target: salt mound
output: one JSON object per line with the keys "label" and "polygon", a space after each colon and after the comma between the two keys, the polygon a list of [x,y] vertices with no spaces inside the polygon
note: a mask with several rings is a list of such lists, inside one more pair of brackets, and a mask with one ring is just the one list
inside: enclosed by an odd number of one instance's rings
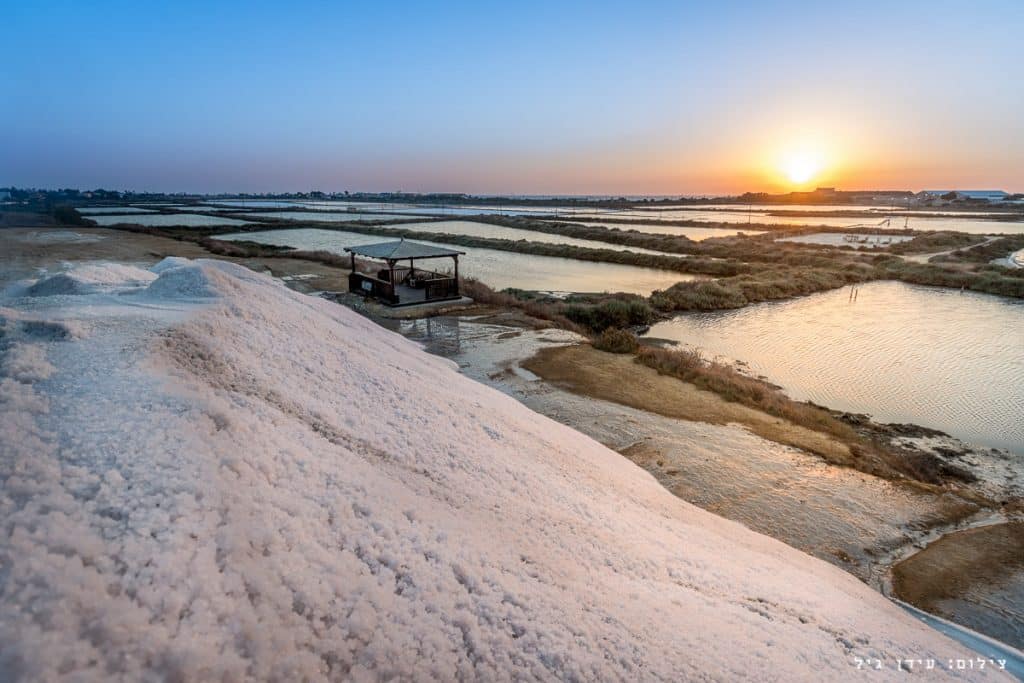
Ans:
{"label": "salt mound", "polygon": [[118,288],[143,286],[151,282],[157,277],[154,273],[134,266],[110,263],[102,263],[75,267],[71,270],[43,278],[28,288],[27,295],[33,296],[80,295],[108,291]]}
{"label": "salt mound", "polygon": [[160,274],[142,293],[165,299],[178,299],[215,298],[238,290],[240,281],[261,281],[273,282],[272,279],[257,274],[243,266],[213,259],[203,259],[193,260],[170,257],[162,261],[152,269]]}
{"label": "salt mound", "polygon": [[150,269],[150,271],[159,275],[171,269],[189,265],[193,262],[189,259],[181,257],[170,256],[166,257]]}
{"label": "salt mound", "polygon": [[213,269],[203,267],[199,265],[188,265],[166,269],[150,284],[144,293],[163,298],[193,299],[198,298],[212,298],[218,296],[218,292],[213,280]]}
{"label": "salt mound", "polygon": [[9,377],[22,382],[30,382],[48,378],[57,370],[46,358],[45,350],[40,346],[18,342],[11,345],[4,353],[0,361],[0,378]]}
{"label": "salt mound", "polygon": [[[0,379],[0,680],[842,680],[856,676],[864,662],[919,658],[937,661],[927,680],[1000,678],[997,669],[950,671],[944,663],[972,654],[910,616],[848,573],[679,500],[622,455],[453,370],[449,364],[344,307],[290,291],[279,282],[231,264],[200,261],[168,269],[147,289],[173,296],[217,295],[168,329],[157,306],[140,306],[122,296],[112,326],[95,325],[88,341],[51,348],[48,359],[24,350],[8,361],[26,380]],[[50,372],[43,361],[52,363],[63,381],[27,384]],[[891,667],[878,681],[904,675]]]}

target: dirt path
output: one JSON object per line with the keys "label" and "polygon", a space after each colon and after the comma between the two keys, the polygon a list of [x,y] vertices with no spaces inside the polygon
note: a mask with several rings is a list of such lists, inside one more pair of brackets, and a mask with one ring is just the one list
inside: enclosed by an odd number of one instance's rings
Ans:
{"label": "dirt path", "polygon": [[958,247],[942,251],[923,254],[901,256],[903,259],[909,261],[917,263],[928,263],[932,258],[949,254],[959,250],[973,248],[983,246],[995,241],[1001,238],[1001,236],[990,236],[985,241],[966,247]]}

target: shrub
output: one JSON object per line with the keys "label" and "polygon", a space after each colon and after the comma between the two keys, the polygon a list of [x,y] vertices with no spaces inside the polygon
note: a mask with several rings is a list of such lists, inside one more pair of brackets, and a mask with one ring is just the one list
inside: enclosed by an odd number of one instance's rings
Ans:
{"label": "shrub", "polygon": [[67,205],[61,205],[54,208],[53,215],[57,222],[65,225],[88,226],[95,225],[95,222],[84,218],[75,208]]}
{"label": "shrub", "polygon": [[604,330],[592,343],[593,347],[599,350],[614,353],[622,354],[635,352],[639,346],[636,336],[627,330],[609,327]]}
{"label": "shrub", "polygon": [[615,299],[591,306],[572,304],[565,307],[564,314],[570,320],[595,332],[601,332],[609,328],[622,328],[626,327],[648,325],[654,320],[655,314],[649,304],[644,301],[636,299],[626,301]]}
{"label": "shrub", "polygon": [[546,321],[557,327],[575,332],[581,332],[580,328],[564,315],[560,311],[558,306],[541,301],[529,299],[524,300],[506,291],[496,291],[485,284],[474,278],[460,278],[460,289],[461,293],[471,298],[477,303],[501,307],[517,309],[534,318]]}
{"label": "shrub", "polygon": [[793,401],[777,389],[760,380],[743,375],[729,366],[704,360],[699,352],[693,350],[641,347],[637,355],[638,361],[663,374],[670,375],[691,383],[699,388],[714,392],[726,400],[749,406],[813,430],[827,433],[847,441],[855,441],[858,437],[852,428],[836,419],[826,411],[810,404]]}

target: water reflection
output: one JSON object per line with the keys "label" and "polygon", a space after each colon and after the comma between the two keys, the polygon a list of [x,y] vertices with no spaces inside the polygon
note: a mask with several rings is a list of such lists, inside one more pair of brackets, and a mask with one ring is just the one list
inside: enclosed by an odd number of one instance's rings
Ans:
{"label": "water reflection", "polygon": [[460,352],[461,348],[462,331],[459,319],[454,317],[446,316],[402,320],[378,321],[386,327],[422,344],[427,352],[447,357],[453,356]]}
{"label": "water reflection", "polygon": [[[405,230],[463,235],[478,237],[516,241],[520,240],[552,244],[559,244],[594,249],[601,249],[658,255],[681,256],[676,254],[630,246],[626,246],[594,240],[576,238],[522,229],[469,221],[454,220],[423,223],[405,223],[395,227]],[[711,231],[729,234],[731,231]]]}
{"label": "water reflection", "polygon": [[[567,258],[531,255],[497,250],[451,245],[422,241],[426,244],[458,249],[467,255],[460,260],[460,274],[477,278],[496,289],[515,288],[530,290],[564,292],[625,292],[646,295],[657,289],[665,289],[679,281],[704,279],[698,276],[657,269],[610,263],[586,262]],[[218,236],[217,239],[246,240],[310,250],[325,250],[344,255],[344,247],[357,246],[387,241],[386,237],[333,230],[304,228],[240,233]]]}
{"label": "water reflection", "polygon": [[791,396],[848,411],[868,413],[884,422],[908,422],[939,429],[970,442],[1024,452],[1024,302],[1004,298],[946,289],[919,287],[896,282],[878,282],[862,285],[856,301],[849,301],[849,288],[794,300],[753,306],[733,311],[682,315],[653,327],[648,335],[681,342],[748,363],[751,370],[785,387]]}
{"label": "water reflection", "polygon": [[128,215],[93,216],[89,218],[101,226],[106,226],[118,224],[137,224],[145,226],[173,226],[178,225],[197,226],[244,225],[247,221],[220,216],[214,216],[180,213],[182,214],[150,214]]}
{"label": "water reflection", "polygon": [[402,219],[408,219],[408,216],[396,214],[374,213],[339,212],[335,213],[320,211],[282,211],[280,212],[262,212],[254,214],[254,218],[262,218],[281,219],[299,221],[342,222],[379,221]]}
{"label": "water reflection", "polygon": [[[733,225],[740,230],[744,224],[823,226],[838,228],[877,226],[893,229],[909,228],[914,230],[933,231],[949,230],[975,234],[1024,233],[1024,218],[1019,214],[991,214],[1002,219],[994,220],[936,212],[927,216],[900,217],[899,212],[881,212],[872,216],[847,216],[777,215],[781,211],[800,211],[786,207],[775,207],[772,211],[752,209],[735,205],[716,209],[636,210],[624,210],[616,212],[591,211],[574,215],[577,221],[583,221],[589,218],[613,218],[625,220],[645,219],[667,221],[685,220]],[[894,213],[889,225],[882,225],[889,213]],[[833,209],[851,209],[855,207],[831,207]],[[860,211],[866,207],[856,207]]]}

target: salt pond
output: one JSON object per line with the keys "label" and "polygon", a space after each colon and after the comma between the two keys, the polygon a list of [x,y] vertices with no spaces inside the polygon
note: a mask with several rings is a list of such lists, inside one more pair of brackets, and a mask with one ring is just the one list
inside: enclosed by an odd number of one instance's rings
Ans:
{"label": "salt pond", "polygon": [[[889,228],[902,228],[905,224],[900,214],[907,210],[899,207],[820,205],[806,206],[725,204],[625,209],[577,208],[567,202],[565,206],[495,205],[466,205],[448,206],[428,204],[338,201],[229,199],[206,202],[212,207],[243,208],[311,208],[345,213],[348,208],[386,213],[390,217],[416,215],[453,217],[486,214],[541,217],[554,216],[561,220],[578,222],[596,218],[615,218],[623,220],[690,220],[710,223],[735,225],[736,231],[743,230],[743,224],[756,223],[775,225],[823,226],[843,228],[878,224],[888,216],[894,216]],[[927,217],[910,217],[906,226],[918,230],[954,230],[977,234],[1002,233],[1024,233],[1024,216],[992,220],[957,215],[947,211],[915,210],[914,213],[930,213]],[[782,212],[807,213],[843,210],[868,212],[874,215],[863,217],[796,215],[773,215]],[[666,232],[665,227],[653,225],[650,232]],[[319,220],[306,217],[300,220]]]}
{"label": "salt pond", "polygon": [[220,216],[213,216],[182,213],[178,214],[151,214],[111,216],[95,216],[90,219],[95,221],[99,226],[107,226],[119,224],[137,224],[145,226],[174,226],[178,225],[193,226],[245,225],[248,221]]}
{"label": "salt pond", "polygon": [[152,213],[153,209],[142,208],[131,206],[115,206],[111,207],[83,207],[75,209],[82,215],[99,214],[109,213],[110,214],[133,214]]}
{"label": "salt pond", "polygon": [[296,206],[296,202],[284,200],[211,200],[209,204],[215,206],[237,207],[244,208],[286,208]]}
{"label": "salt pond", "polygon": [[718,237],[731,237],[739,234],[752,235],[764,234],[764,231],[750,230],[744,230],[740,227],[735,229],[721,228],[688,227],[654,224],[622,224],[599,222],[571,221],[583,225],[601,227],[626,231],[632,230],[649,234],[663,234],[684,236],[694,241],[702,241],[706,239]]}
{"label": "salt pond", "polygon": [[[495,289],[511,288],[563,292],[626,292],[646,295],[657,289],[664,289],[679,281],[701,279],[696,276],[661,270],[616,264],[587,262],[557,257],[538,256],[495,250],[439,244],[444,247],[453,248],[466,253],[460,260],[460,275],[477,278]],[[332,230],[300,228],[296,229],[235,233],[216,237],[227,240],[245,240],[309,250],[324,250],[342,254],[346,246],[357,246],[388,241],[384,237]],[[447,268],[447,259],[440,259],[435,263],[438,268]]]}
{"label": "salt pond", "polygon": [[407,230],[426,232],[445,233],[516,241],[523,240],[544,243],[574,246],[592,249],[604,249],[656,255],[667,255],[679,257],[681,255],[653,250],[620,245],[601,241],[575,238],[540,232],[469,221],[439,221],[424,223],[406,223],[395,227]]}
{"label": "salt pond", "polygon": [[[612,218],[622,220],[651,220],[674,221],[684,220],[735,225],[739,230],[743,224],[791,225],[802,226],[824,226],[841,228],[860,227],[884,227],[890,229],[900,229],[905,228],[927,231],[957,231],[975,234],[1024,234],[1024,220],[993,220],[952,216],[909,217],[894,216],[887,225],[882,225],[886,218],[883,214],[865,217],[831,216],[780,216],[758,211],[749,212],[740,206],[733,211],[723,210],[699,210],[653,211],[627,210],[615,212],[591,212],[576,216],[577,220],[600,218]],[[562,216],[567,220],[573,220],[568,216]]]}
{"label": "salt pond", "polygon": [[[913,239],[913,236],[887,235],[871,235],[851,233],[816,233],[784,238],[780,238],[779,241],[816,244],[854,248],[880,248]],[[854,241],[847,241],[848,237]]]}
{"label": "salt pond", "polygon": [[652,327],[648,336],[673,340],[749,364],[750,371],[783,386],[792,397],[847,411],[867,413],[884,422],[913,423],[938,429],[969,442],[1024,453],[1024,302],[994,296],[947,289],[922,287],[896,282],[876,282],[860,286],[856,301],[851,301],[849,287],[782,302],[760,304],[737,310],[682,315]]}
{"label": "salt pond", "polygon": [[282,211],[278,212],[261,212],[251,214],[254,219],[264,218],[281,219],[297,221],[343,222],[374,221],[382,221],[402,219],[409,220],[410,216],[397,214],[341,212],[311,211]]}

